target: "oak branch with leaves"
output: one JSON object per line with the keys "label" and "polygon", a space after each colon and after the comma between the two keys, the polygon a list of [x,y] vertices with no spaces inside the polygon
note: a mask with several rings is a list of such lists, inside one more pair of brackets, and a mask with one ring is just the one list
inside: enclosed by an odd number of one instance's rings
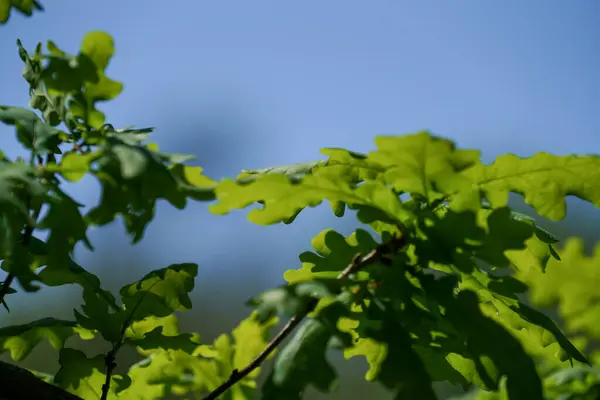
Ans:
{"label": "oak branch with leaves", "polygon": [[[384,386],[396,399],[437,399],[434,382],[448,382],[471,392],[468,399],[527,399],[600,398],[600,355],[584,343],[600,339],[599,246],[592,257],[585,256],[580,239],[569,239],[563,248],[555,248],[558,238],[538,225],[533,217],[512,211],[507,205],[510,192],[519,194],[543,218],[558,221],[566,216],[565,196],[574,196],[600,207],[600,157],[539,153],[527,159],[505,154],[488,165],[481,163],[479,150],[458,149],[452,141],[423,132],[402,136],[376,136],[374,150],[365,154],[338,148],[323,149],[321,160],[257,170],[246,170],[234,179],[213,180],[203,175],[201,167],[190,165],[193,156],[160,152],[157,145],[148,141],[153,128],[114,128],[97,105],[117,98],[124,86],[104,73],[114,53],[113,38],[97,30],[86,35],[77,54],[70,54],[50,41],[29,51],[16,41],[31,96],[29,107],[0,106],[0,123],[14,127],[18,141],[30,154],[28,161],[0,153],[0,257],[6,276],[0,288],[0,302],[8,311],[20,312],[11,301],[13,293],[31,293],[49,286],[78,285],[83,298],[71,321],[47,317],[26,324],[0,327],[0,352],[7,352],[15,363],[23,360],[45,338],[58,351],[60,368],[54,375],[29,371],[12,363],[0,362],[0,399],[159,400],[171,395],[210,399],[301,399],[309,385],[324,393],[336,390],[337,374],[326,355],[340,350],[346,358],[365,357],[370,366],[365,378]],[[198,266],[189,262],[152,271],[114,294],[104,288],[100,279],[75,261],[74,247],[80,243],[93,250],[86,230],[121,220],[133,243],[139,242],[152,221],[159,198],[180,210],[190,201],[211,202],[210,211],[221,215],[259,203],[247,216],[252,223],[265,225],[293,222],[303,210],[328,201],[335,216],[342,217],[350,209],[363,226],[346,237],[329,228],[312,238],[313,251],[300,254],[299,268],[285,272],[286,285],[269,290],[248,301],[253,310],[230,334],[222,334],[212,343],[203,343],[196,333],[180,333],[174,312],[192,309],[190,298]],[[101,199],[83,215],[82,204],[65,190],[65,182],[77,183],[85,176],[92,176],[101,184]],[[99,337],[111,345],[107,354],[91,355],[65,345],[71,336],[86,340]],[[13,8],[29,16],[42,7],[35,1],[0,0],[0,23],[6,22]],[[117,354],[127,345],[136,348],[141,358],[124,373],[115,374]],[[584,338],[575,345],[555,322],[536,307],[558,304],[569,336],[575,333]],[[276,357],[261,388],[257,383],[265,359]],[[279,331],[272,332],[281,317],[287,321]]]}

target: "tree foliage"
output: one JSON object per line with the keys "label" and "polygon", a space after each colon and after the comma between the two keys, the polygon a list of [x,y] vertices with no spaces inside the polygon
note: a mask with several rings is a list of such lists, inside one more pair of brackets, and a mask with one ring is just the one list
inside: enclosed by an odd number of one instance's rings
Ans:
{"label": "tree foliage", "polygon": [[[469,391],[463,399],[596,399],[600,394],[600,355],[586,350],[586,341],[600,339],[598,293],[600,249],[586,258],[579,239],[570,239],[562,249],[555,248],[558,240],[529,216],[512,211],[507,205],[510,192],[517,193],[542,216],[556,221],[566,216],[565,196],[576,196],[599,207],[600,156],[537,154],[527,159],[505,154],[486,166],[477,150],[457,148],[452,141],[423,132],[402,136],[378,136],[373,150],[365,154],[337,148],[322,149],[325,160],[242,172],[236,179],[213,180],[203,175],[200,167],[187,164],[194,156],[159,152],[157,145],[147,141],[153,128],[114,128],[97,105],[117,98],[124,85],[104,73],[114,53],[113,39],[103,31],[88,32],[77,54],[71,55],[50,41],[30,51],[16,42],[31,96],[29,107],[0,106],[0,122],[13,126],[19,143],[30,152],[30,160],[12,159],[0,152],[0,257],[6,276],[0,290],[0,300],[8,312],[12,293],[38,291],[43,286],[79,285],[83,297],[71,321],[46,317],[23,325],[0,327],[0,349],[16,361],[23,360],[38,343],[47,340],[59,354],[60,369],[52,376],[0,362],[0,398],[157,400],[172,395],[209,399],[300,399],[309,385],[323,392],[335,391],[338,375],[327,357],[331,351],[342,351],[345,358],[364,357],[370,366],[365,378],[386,387],[395,399],[437,399],[434,382],[448,382]],[[101,280],[74,260],[74,248],[80,242],[93,249],[86,230],[121,219],[133,243],[140,242],[161,198],[180,210],[190,201],[216,201],[208,207],[219,216],[259,203],[247,216],[252,223],[267,225],[292,222],[305,209],[327,201],[338,218],[352,209],[363,226],[347,237],[328,228],[311,239],[314,252],[301,253],[299,267],[284,274],[287,284],[257,295],[247,303],[255,309],[229,334],[220,335],[213,343],[203,343],[197,334],[179,332],[174,312],[192,309],[190,297],[198,267],[191,263],[176,264],[151,272],[113,293],[104,289]],[[88,211],[65,190],[65,182],[77,182],[87,175],[95,176],[102,188],[100,200]],[[111,345],[107,354],[91,355],[65,345],[67,339],[76,335],[85,340],[98,336]],[[116,353],[133,345],[141,359],[124,374],[114,374]],[[41,7],[36,1],[0,1],[0,22],[6,22],[12,7],[28,15]],[[577,347],[552,319],[535,307],[558,304],[569,336],[578,335]],[[256,386],[262,362],[274,355],[274,362],[261,388]],[[271,332],[280,317],[287,322],[279,332]]]}

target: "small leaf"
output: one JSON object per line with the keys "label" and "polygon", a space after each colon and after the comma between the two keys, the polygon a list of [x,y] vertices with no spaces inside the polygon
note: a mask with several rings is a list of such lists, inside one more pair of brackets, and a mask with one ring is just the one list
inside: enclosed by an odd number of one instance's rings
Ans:
{"label": "small leaf", "polygon": [[22,0],[18,1],[10,0],[0,0],[0,24],[4,24],[8,21],[10,14],[12,8],[27,16],[31,16],[34,10],[43,11],[43,8],[39,2],[35,0]]}
{"label": "small leaf", "polygon": [[164,317],[176,311],[190,310],[192,306],[188,293],[192,291],[194,284],[194,279],[198,271],[198,264],[175,264],[168,267],[150,272],[139,281],[125,286],[120,291],[125,310],[128,315],[128,324],[141,320],[149,316]]}

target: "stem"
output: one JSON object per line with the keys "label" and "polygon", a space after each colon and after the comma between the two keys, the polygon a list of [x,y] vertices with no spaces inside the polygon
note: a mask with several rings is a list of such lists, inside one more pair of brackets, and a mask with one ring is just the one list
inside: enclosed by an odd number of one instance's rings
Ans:
{"label": "stem", "polygon": [[214,390],[206,397],[202,400],[216,400],[222,394],[254,370],[260,366],[277,347],[294,329],[297,325],[301,323],[306,314],[300,316],[296,315],[289,319],[286,324],[267,346],[253,361],[240,371],[234,369],[229,378],[222,384]]}
{"label": "stem", "polygon": [[[123,345],[127,329],[130,324],[129,317],[121,326],[119,341],[113,344],[113,348],[105,357],[106,374],[105,381],[102,387],[102,392],[100,400],[107,400],[110,388],[111,380],[113,372],[117,365],[116,362],[116,356],[118,352]],[[131,318],[133,315],[133,311],[130,316]]]}
{"label": "stem", "polygon": [[[224,393],[234,385],[261,365],[278,346],[303,320],[316,307],[317,301],[316,299],[306,312],[292,316],[286,324],[272,340],[268,344],[266,348],[249,364],[241,370],[234,369],[228,379],[222,384],[202,399],[205,400],[217,400],[220,395]],[[384,243],[369,252],[366,256],[361,256],[360,252],[355,255],[350,263],[336,278],[342,280],[346,279],[352,274],[385,256],[386,253],[400,249],[406,244],[406,239],[404,235],[400,237],[395,237],[388,243]]]}
{"label": "stem", "polygon": [[108,353],[105,357],[106,373],[105,381],[102,387],[102,392],[100,400],[107,400],[109,392],[112,374],[116,366],[115,358],[117,347]]}

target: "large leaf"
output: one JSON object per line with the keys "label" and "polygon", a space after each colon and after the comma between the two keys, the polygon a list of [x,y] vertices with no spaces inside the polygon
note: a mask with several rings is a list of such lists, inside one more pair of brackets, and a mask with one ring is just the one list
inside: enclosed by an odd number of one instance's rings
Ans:
{"label": "large leaf", "polygon": [[369,206],[377,209],[393,220],[401,223],[411,215],[392,191],[380,182],[368,182],[354,189],[348,182],[339,179],[334,175],[329,176],[324,173],[305,176],[300,183],[294,183],[284,175],[276,174],[269,174],[261,176],[249,183],[242,183],[231,180],[224,180],[215,188],[218,202],[209,208],[216,214],[225,214],[234,209],[240,209],[259,201],[264,202],[264,209],[252,209],[249,214],[249,219],[254,223],[267,225],[285,221],[294,216],[305,207],[314,207],[318,205],[325,199],[335,202],[339,201],[350,204]]}
{"label": "large leaf", "polygon": [[53,318],[44,318],[39,320],[31,322],[27,324],[8,326],[0,328],[0,352],[9,351],[13,360],[20,361],[27,357],[36,345],[43,340],[47,339],[53,348],[57,350],[63,349],[66,339],[76,334],[85,339],[91,339],[93,334],[77,326],[76,322],[72,321],[61,320]]}
{"label": "large leaf", "polygon": [[591,339],[600,339],[600,294],[598,290],[600,283],[600,276],[598,272],[600,265],[600,245],[596,246],[592,255],[588,257],[585,254],[583,240],[576,238],[571,238],[559,253],[561,261],[550,259],[545,274],[532,270],[519,272],[517,276],[529,285],[531,289],[530,293],[532,304],[542,307],[547,307],[557,304],[559,314],[564,321],[567,331],[574,333],[582,333]]}
{"label": "large leaf", "polygon": [[572,155],[568,156],[557,156],[541,152],[529,158],[522,158],[509,154],[498,157],[495,162],[488,166],[478,164],[463,172],[463,175],[479,187],[494,208],[504,206],[508,203],[509,192],[515,192],[523,195],[526,202],[534,208],[540,215],[553,220],[559,220],[565,217],[566,209],[565,197],[571,194],[600,207],[600,186],[590,183],[600,181],[600,156],[585,156]]}
{"label": "large leaf", "polygon": [[262,400],[295,399],[302,399],[304,392],[309,384],[323,392],[330,392],[337,387],[337,374],[326,358],[326,350],[333,333],[328,327],[318,320],[309,320],[300,327],[287,344],[277,355],[272,371],[262,389]]}
{"label": "large leaf", "polygon": [[461,365],[472,369],[467,365],[474,363],[480,379],[491,389],[497,389],[501,377],[506,376],[506,387],[510,400],[543,399],[542,382],[538,375],[534,361],[524,350],[520,341],[513,336],[500,324],[482,314],[477,296],[474,292],[467,290],[461,290],[457,296],[453,295],[456,280],[452,277],[447,277],[437,281],[432,279],[422,280],[429,295],[439,299],[445,310],[447,318],[457,330],[466,336],[466,349],[470,358],[466,360],[461,358],[451,361],[454,367],[465,374],[466,370],[461,371]]}
{"label": "large leaf", "polygon": [[[60,368],[54,378],[54,384],[84,399],[100,399],[100,395],[102,387],[106,380],[104,355],[100,355],[89,358],[81,351],[69,348],[65,348],[60,351],[59,358]],[[126,376],[115,375],[111,375],[109,395],[106,400],[113,400],[117,399],[117,393],[121,391],[131,384],[130,379]]]}

